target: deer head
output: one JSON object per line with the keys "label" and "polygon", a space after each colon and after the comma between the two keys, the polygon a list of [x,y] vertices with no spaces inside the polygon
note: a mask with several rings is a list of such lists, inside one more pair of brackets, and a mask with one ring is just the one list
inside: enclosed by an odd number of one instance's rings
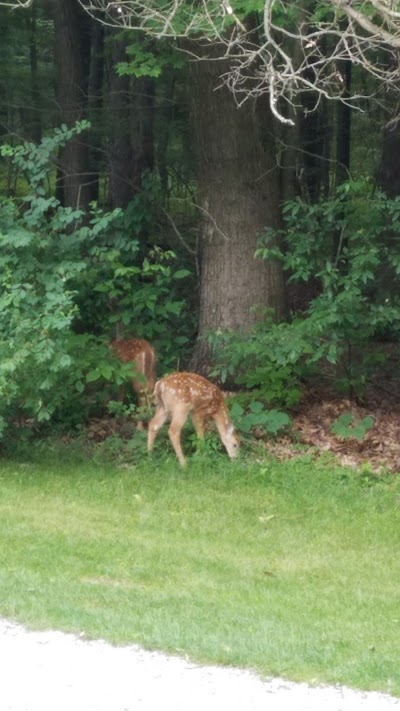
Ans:
{"label": "deer head", "polygon": [[200,439],[204,438],[205,423],[210,419],[214,420],[223,443],[230,457],[234,458],[238,456],[240,444],[234,430],[221,390],[215,385],[203,377],[193,373],[184,372],[170,375],[163,378],[156,383],[155,392],[157,407],[155,415],[149,423],[148,436],[148,450],[151,451],[158,432],[167,419],[171,420],[168,434],[180,464],[185,467],[186,462],[181,445],[180,437],[183,426],[190,415],[197,434]]}

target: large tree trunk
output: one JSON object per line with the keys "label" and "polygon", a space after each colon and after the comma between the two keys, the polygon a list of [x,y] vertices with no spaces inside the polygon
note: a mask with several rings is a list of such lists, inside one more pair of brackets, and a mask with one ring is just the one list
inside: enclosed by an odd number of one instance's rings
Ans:
{"label": "large tree trunk", "polygon": [[[283,273],[279,261],[263,261],[254,258],[258,237],[269,227],[279,227],[279,177],[270,130],[270,115],[264,102],[262,116],[259,107],[249,100],[239,109],[230,91],[224,87],[217,89],[221,82],[220,77],[226,68],[223,62],[203,58],[191,65],[192,115],[195,140],[199,207],[203,219],[200,300],[200,319],[198,339],[190,366],[200,372],[207,372],[211,355],[204,339],[206,332],[221,329],[237,330],[250,328],[260,317],[260,307],[270,307],[276,319],[281,318],[285,310]],[[261,117],[267,130],[261,133]]]}
{"label": "large tree trunk", "polygon": [[[82,9],[77,0],[54,0],[54,12],[56,55],[58,74],[58,97],[61,122],[71,126],[77,121],[88,117],[88,102],[87,98],[90,54],[90,19]],[[58,192],[65,206],[87,209],[91,198],[91,180],[89,172],[89,153],[87,141],[82,135],[75,135],[59,154],[59,174],[61,182]]]}

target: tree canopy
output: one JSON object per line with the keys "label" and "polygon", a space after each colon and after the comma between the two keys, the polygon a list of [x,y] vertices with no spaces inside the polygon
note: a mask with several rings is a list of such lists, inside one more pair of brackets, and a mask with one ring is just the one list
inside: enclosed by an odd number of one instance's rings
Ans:
{"label": "tree canopy", "polygon": [[[104,0],[79,0],[83,8],[102,23],[134,30],[142,30],[158,38],[166,37],[178,41],[183,38],[199,41],[200,37],[211,44],[220,43],[224,49],[219,56],[229,59],[229,65],[221,74],[220,81],[229,87],[239,105],[249,97],[268,94],[271,110],[280,121],[294,125],[290,110],[301,108],[301,95],[310,93],[315,108],[322,97],[340,100],[355,107],[372,95],[380,96],[389,89],[398,91],[400,32],[400,12],[390,0],[370,0],[361,4],[350,0],[338,0],[281,2],[277,0],[238,2],[224,0],[216,2],[205,0],[189,3],[185,0],[174,0],[170,2],[126,0],[111,2]],[[349,61],[377,80],[379,87],[362,89],[358,86],[350,93],[346,86],[344,65]],[[195,58],[201,57],[194,44],[184,44],[185,50]],[[203,51],[201,59],[208,53]]]}

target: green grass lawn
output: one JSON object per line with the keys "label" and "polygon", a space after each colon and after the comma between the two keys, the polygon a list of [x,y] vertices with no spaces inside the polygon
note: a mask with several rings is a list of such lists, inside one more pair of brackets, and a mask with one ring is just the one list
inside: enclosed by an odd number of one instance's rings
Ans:
{"label": "green grass lawn", "polygon": [[400,695],[400,478],[378,479],[349,472],[330,463],[317,463],[306,457],[290,462],[245,463],[217,456],[192,458],[186,471],[181,470],[172,456],[164,463],[146,458],[136,467],[118,468],[112,464],[57,458],[38,461],[0,460],[0,615],[36,628],[58,628],[121,644],[133,642],[204,661],[248,667],[265,674],[315,682],[337,682],[364,689],[378,689]]}

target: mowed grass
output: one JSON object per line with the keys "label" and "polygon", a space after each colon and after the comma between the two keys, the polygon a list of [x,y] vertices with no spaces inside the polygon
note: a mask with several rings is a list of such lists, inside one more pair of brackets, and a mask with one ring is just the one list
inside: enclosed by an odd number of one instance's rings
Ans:
{"label": "mowed grass", "polygon": [[188,656],[194,660],[249,667],[267,676],[279,675],[294,680],[343,683],[354,687],[400,693],[400,478],[379,480],[350,473],[330,463],[316,463],[306,457],[290,462],[245,463],[217,455],[211,458],[194,457],[183,472],[172,457],[162,464],[146,459],[133,469],[80,461],[21,462],[8,459],[0,460],[0,615],[35,628],[57,628],[120,644],[134,643]]}

